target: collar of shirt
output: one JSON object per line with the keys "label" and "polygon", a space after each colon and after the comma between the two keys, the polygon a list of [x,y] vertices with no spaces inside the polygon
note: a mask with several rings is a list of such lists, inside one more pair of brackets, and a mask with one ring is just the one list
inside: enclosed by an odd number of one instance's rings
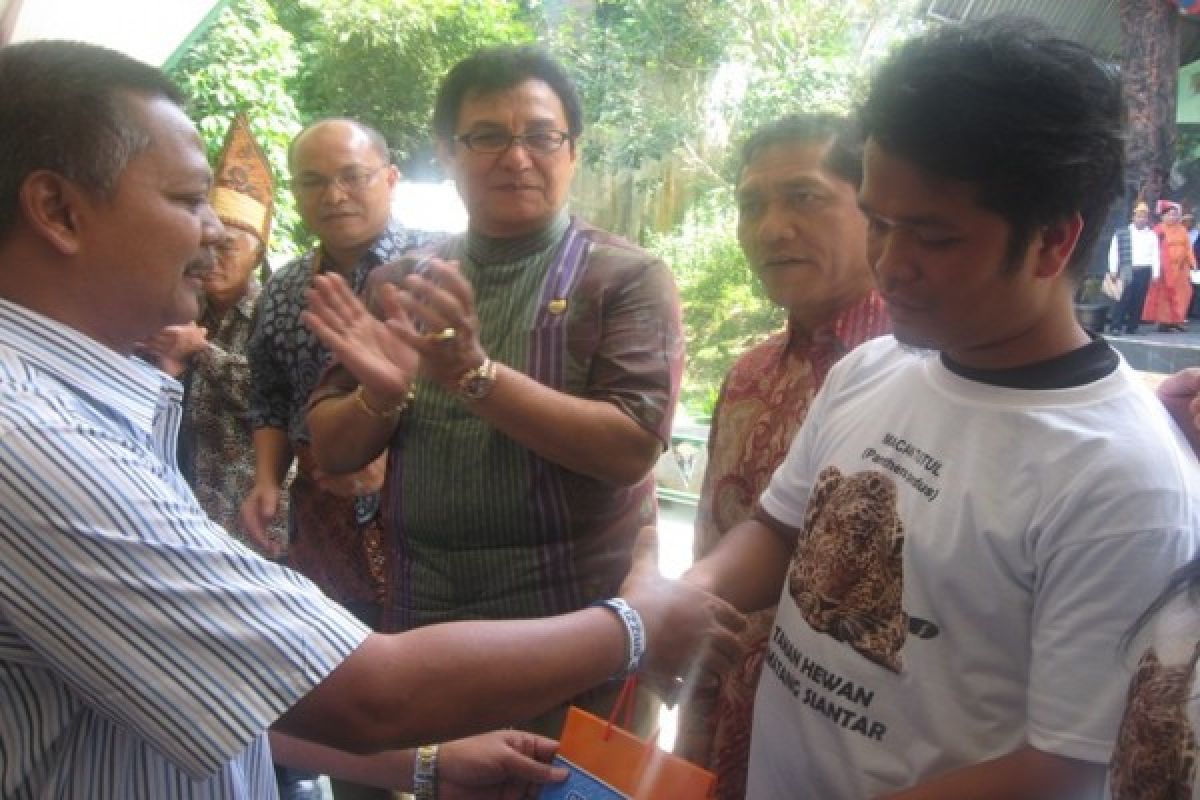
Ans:
{"label": "collar of shirt", "polygon": [[807,362],[816,387],[820,386],[831,367],[848,352],[866,341],[891,332],[891,322],[884,302],[878,292],[872,290],[860,299],[843,308],[831,319],[811,333],[789,318],[784,334],[772,338],[775,359],[780,370],[793,370],[795,362]]}
{"label": "collar of shirt", "polygon": [[[374,268],[397,258],[421,242],[422,235],[403,226],[399,221],[391,219],[385,229],[357,261],[346,275],[351,276],[348,280],[355,292],[362,291],[367,276]],[[323,254],[323,250],[318,248],[310,251],[311,258],[318,259],[316,271],[322,274],[332,268],[332,263]]]}
{"label": "collar of shirt", "polygon": [[815,350],[844,353],[868,340],[890,332],[891,326],[884,302],[878,292],[872,290],[859,300],[842,309],[826,323],[810,333],[799,326],[792,319],[788,320],[788,340],[787,351],[792,352],[803,352],[807,350]]}
{"label": "collar of shirt", "polygon": [[570,223],[570,215],[563,209],[544,228],[527,235],[508,238],[489,237],[469,229],[466,236],[468,258],[473,262],[482,266],[511,263],[553,247],[562,239]]}
{"label": "collar of shirt", "polygon": [[[248,286],[246,291],[232,307],[229,313],[235,313],[245,320],[253,319],[255,305],[258,297],[261,292],[261,286],[253,279]],[[208,339],[213,339],[216,331],[223,319],[214,319],[210,306],[203,302],[201,312],[198,318],[198,323],[208,329]]]}
{"label": "collar of shirt", "polygon": [[[33,367],[60,381],[76,394],[88,397],[95,403],[108,407],[151,436],[157,411],[164,399],[179,402],[182,398],[182,389],[175,380],[138,358],[119,354],[79,331],[0,297],[0,348],[14,352]],[[10,375],[8,379],[20,381],[21,376]]]}
{"label": "collar of shirt", "polygon": [[258,297],[261,293],[261,285],[253,279],[248,286],[246,291],[236,304],[235,307],[245,318],[250,319],[253,315],[256,302]]}

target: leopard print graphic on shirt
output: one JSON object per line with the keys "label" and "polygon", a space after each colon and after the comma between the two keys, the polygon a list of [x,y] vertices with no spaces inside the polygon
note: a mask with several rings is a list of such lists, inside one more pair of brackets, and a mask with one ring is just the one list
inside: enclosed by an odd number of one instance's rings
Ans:
{"label": "leopard print graphic on shirt", "polygon": [[1169,666],[1161,663],[1155,650],[1151,648],[1142,656],[1130,685],[1125,710],[1110,767],[1113,800],[1191,800],[1197,764],[1197,740],[1187,717],[1187,701],[1190,696],[1196,659],[1195,651],[1190,662]]}
{"label": "leopard print graphic on shirt", "polygon": [[810,627],[845,643],[867,659],[897,673],[902,669],[900,650],[908,633],[909,617],[902,608],[904,528],[897,512],[897,488],[887,475],[876,470],[844,475],[834,466],[820,472],[809,502],[804,524],[789,570],[788,590]]}

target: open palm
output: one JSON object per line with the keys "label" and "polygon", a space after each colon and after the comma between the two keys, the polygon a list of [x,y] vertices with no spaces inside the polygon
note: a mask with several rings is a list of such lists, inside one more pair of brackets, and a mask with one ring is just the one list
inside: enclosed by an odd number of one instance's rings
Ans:
{"label": "open palm", "polygon": [[419,354],[401,338],[400,331],[411,331],[411,324],[396,302],[394,287],[382,286],[379,301],[388,320],[382,321],[373,315],[339,275],[321,275],[314,278],[313,287],[308,294],[309,306],[302,316],[304,322],[322,342],[368,391],[380,398],[401,398],[407,393],[418,367]]}

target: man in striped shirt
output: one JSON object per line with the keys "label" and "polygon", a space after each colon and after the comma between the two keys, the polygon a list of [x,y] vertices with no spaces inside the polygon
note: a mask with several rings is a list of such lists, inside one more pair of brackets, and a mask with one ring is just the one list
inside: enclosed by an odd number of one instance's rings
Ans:
{"label": "man in striped shirt", "polygon": [[[487,729],[548,708],[628,667],[638,630],[626,617],[599,607],[545,620],[446,625],[396,636],[373,634],[306,579],[245,549],[205,516],[174,463],[181,397],[178,383],[132,356],[139,340],[196,316],[199,291],[224,231],[207,199],[212,178],[199,137],[180,107],[181,96],[159,71],[102,48],[75,43],[35,42],[0,49],[0,330],[0,797],[275,798],[271,757],[370,784],[411,787],[415,757],[399,748]],[[681,632],[702,628],[711,634],[716,665],[730,663],[740,618],[723,603],[698,592],[677,601],[641,561],[621,590],[644,622],[649,668],[678,671],[673,654],[690,652],[701,639]],[[494,796],[502,785],[555,778],[545,763],[553,743],[524,734],[508,732],[447,743],[437,759],[417,758],[423,795],[432,798],[431,773],[456,797]]]}

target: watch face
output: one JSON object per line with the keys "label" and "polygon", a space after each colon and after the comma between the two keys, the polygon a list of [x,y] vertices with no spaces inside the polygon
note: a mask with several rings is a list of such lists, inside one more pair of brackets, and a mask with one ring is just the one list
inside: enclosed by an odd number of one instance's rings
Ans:
{"label": "watch face", "polygon": [[490,391],[495,381],[495,372],[489,360],[462,378],[459,387],[459,392],[463,398],[471,401],[483,399]]}
{"label": "watch face", "polygon": [[474,375],[465,384],[462,389],[463,395],[469,399],[475,400],[480,399],[486,395],[491,386],[491,382],[486,376],[480,375]]}

